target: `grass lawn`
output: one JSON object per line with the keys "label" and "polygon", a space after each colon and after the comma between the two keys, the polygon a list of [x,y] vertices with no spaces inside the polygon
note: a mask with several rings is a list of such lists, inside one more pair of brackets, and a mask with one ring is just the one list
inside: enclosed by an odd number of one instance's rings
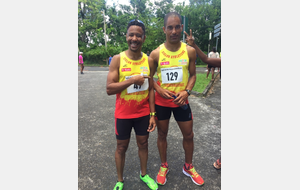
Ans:
{"label": "grass lawn", "polygon": [[[206,87],[209,83],[211,79],[211,77],[207,79],[206,78],[206,73],[200,73],[196,74],[196,81],[194,86],[192,90],[197,92],[202,93]],[[154,78],[158,79],[156,78],[158,78],[155,72]]]}
{"label": "grass lawn", "polygon": [[196,67],[206,67],[208,65],[196,65]]}
{"label": "grass lawn", "polygon": [[196,80],[195,84],[193,88],[193,92],[194,91],[201,93],[203,92],[206,87],[209,83],[211,79],[211,76],[208,77],[210,78],[206,79],[206,73],[199,73],[197,74],[196,75]]}

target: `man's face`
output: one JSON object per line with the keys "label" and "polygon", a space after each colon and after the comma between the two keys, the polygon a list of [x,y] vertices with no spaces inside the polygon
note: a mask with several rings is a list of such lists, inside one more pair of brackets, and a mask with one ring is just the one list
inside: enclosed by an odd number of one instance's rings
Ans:
{"label": "man's face", "polygon": [[144,42],[146,38],[146,37],[143,32],[143,30],[140,26],[134,25],[133,25],[129,27],[126,36],[126,40],[131,51],[136,52],[141,51],[142,45]]}
{"label": "man's face", "polygon": [[167,21],[166,23],[166,27],[163,27],[164,32],[166,35],[166,40],[171,43],[176,43],[180,42],[181,34],[183,27],[184,26],[180,24],[180,19],[176,16],[170,16]]}

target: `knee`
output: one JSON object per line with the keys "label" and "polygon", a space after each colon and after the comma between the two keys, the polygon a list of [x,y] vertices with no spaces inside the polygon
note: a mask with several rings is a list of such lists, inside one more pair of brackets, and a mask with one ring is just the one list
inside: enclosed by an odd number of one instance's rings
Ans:
{"label": "knee", "polygon": [[139,149],[147,149],[148,147],[148,138],[147,140],[143,140],[145,141],[138,142],[138,145]]}
{"label": "knee", "polygon": [[192,131],[191,133],[184,135],[184,140],[189,141],[193,141],[194,134]]}
{"label": "knee", "polygon": [[118,144],[117,146],[117,150],[116,150],[118,154],[124,154],[126,151],[128,147],[128,145],[122,144]]}
{"label": "knee", "polygon": [[168,133],[160,130],[158,130],[158,139],[161,140],[166,140],[167,134]]}

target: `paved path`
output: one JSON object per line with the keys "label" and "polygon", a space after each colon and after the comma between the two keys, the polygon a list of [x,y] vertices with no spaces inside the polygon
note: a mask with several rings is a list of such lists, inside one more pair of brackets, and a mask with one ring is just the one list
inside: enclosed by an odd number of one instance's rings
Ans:
{"label": "paved path", "polygon": [[[115,95],[109,97],[106,93],[106,83],[107,71],[85,71],[83,75],[78,72],[78,190],[112,190],[116,182],[117,178],[114,156],[116,145],[116,141],[114,131],[114,115]],[[170,122],[170,127],[168,137],[168,148],[167,152],[170,171],[167,177],[168,180],[165,186],[158,186],[162,190],[193,190],[198,189],[213,190],[217,190],[221,189],[221,171],[215,170],[212,165],[215,160],[220,157],[221,153],[221,83],[218,79],[213,89],[214,93],[205,98],[199,98],[191,95],[189,99],[194,119],[194,150],[193,163],[196,169],[205,181],[204,185],[200,187],[192,183],[191,179],[185,176],[182,172],[182,167],[184,163],[184,154],[182,144],[182,135],[172,115]],[[125,179],[124,190],[147,190],[148,188],[139,178],[140,169],[134,132],[132,132],[131,139],[126,155],[125,168],[124,175]],[[157,133],[157,129],[149,136],[149,153],[147,169],[148,174],[154,179],[159,171],[160,160],[158,150],[156,145]]]}

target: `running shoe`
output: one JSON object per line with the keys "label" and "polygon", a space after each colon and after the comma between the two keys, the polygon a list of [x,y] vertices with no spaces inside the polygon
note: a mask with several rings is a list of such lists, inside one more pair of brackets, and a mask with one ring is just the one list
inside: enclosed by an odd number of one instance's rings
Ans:
{"label": "running shoe", "polygon": [[204,181],[201,176],[197,173],[194,167],[195,166],[190,165],[192,166],[188,168],[186,168],[185,164],[183,167],[183,172],[186,176],[190,177],[195,184],[200,186],[204,184]]}
{"label": "running shoe", "polygon": [[161,166],[157,176],[156,178],[156,182],[160,185],[165,185],[165,184],[167,181],[166,176],[169,171],[169,169],[164,165],[162,166]]}
{"label": "running shoe", "polygon": [[120,182],[118,181],[113,190],[122,190],[123,188],[124,183],[122,182]]}
{"label": "running shoe", "polygon": [[155,182],[152,178],[151,179],[147,173],[143,178],[140,173],[140,179],[147,184],[150,189],[153,190],[157,190],[158,188],[158,186],[156,182]]}

